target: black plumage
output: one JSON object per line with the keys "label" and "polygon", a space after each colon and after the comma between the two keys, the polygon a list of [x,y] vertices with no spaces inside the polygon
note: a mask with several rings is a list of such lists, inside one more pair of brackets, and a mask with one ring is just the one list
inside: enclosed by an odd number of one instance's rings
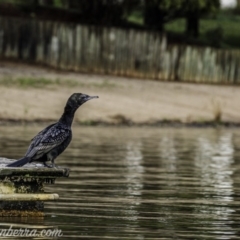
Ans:
{"label": "black plumage", "polygon": [[59,121],[55,123],[50,125],[41,131],[32,139],[29,147],[24,157],[12,163],[7,165],[7,167],[20,167],[30,162],[36,161],[43,162],[45,166],[50,167],[49,165],[46,164],[47,161],[51,161],[52,165],[50,166],[55,167],[54,161],[56,157],[62,153],[67,147],[71,141],[72,137],[72,132],[71,127],[75,112],[82,104],[89,100],[95,98],[99,98],[96,96],[89,96],[85,94],[77,93],[73,93],[70,97],[67,102],[65,107],[64,112]]}

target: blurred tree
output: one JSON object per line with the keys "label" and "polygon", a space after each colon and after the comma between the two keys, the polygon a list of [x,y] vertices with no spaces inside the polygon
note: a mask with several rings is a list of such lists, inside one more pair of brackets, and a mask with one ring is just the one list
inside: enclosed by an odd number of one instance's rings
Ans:
{"label": "blurred tree", "polygon": [[[92,24],[114,26],[128,26],[127,21],[128,16],[135,10],[140,9],[143,14],[144,22],[146,26],[162,31],[164,28],[164,24],[176,18],[186,18],[186,33],[190,36],[198,37],[199,33],[199,20],[205,15],[216,12],[220,6],[220,0],[7,0],[14,4],[19,4],[25,13],[32,12],[38,16],[42,16],[54,19],[61,19],[61,14],[66,16],[65,18],[69,21],[73,21]],[[61,10],[58,8],[65,8]],[[8,1],[6,0],[0,0],[1,1]]]}
{"label": "blurred tree", "polygon": [[216,12],[220,7],[220,0],[144,0],[144,23],[148,26],[150,26],[159,30],[163,30],[164,23],[165,23],[175,18],[183,17],[186,18],[186,34],[197,37],[199,34],[199,21],[202,16],[212,13]]}

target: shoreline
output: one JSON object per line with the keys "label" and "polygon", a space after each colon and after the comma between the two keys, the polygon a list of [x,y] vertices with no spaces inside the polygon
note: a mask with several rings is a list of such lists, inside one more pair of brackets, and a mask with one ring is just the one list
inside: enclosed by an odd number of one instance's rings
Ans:
{"label": "shoreline", "polygon": [[80,92],[92,95],[98,95],[99,99],[90,101],[82,106],[75,114],[75,125],[96,126],[146,126],[169,127],[240,127],[240,85],[216,85],[157,81],[145,79],[137,79],[104,75],[98,75],[82,73],[57,71],[45,67],[28,65],[23,63],[5,62],[0,62],[0,125],[10,125],[43,124],[52,123],[58,120],[62,113],[68,97],[74,92]]}
{"label": "shoreline", "polygon": [[[130,121],[128,122],[120,122],[116,123],[110,122],[105,122],[100,120],[98,121],[76,122],[73,123],[73,126],[97,127],[153,127],[166,128],[170,127],[175,128],[240,128],[240,122],[217,122],[213,121],[197,122],[183,122],[176,120],[161,120],[153,122],[142,122],[138,123]],[[25,125],[34,126],[46,126],[56,122],[56,120],[36,119],[31,120],[17,119],[0,119],[0,126],[27,126]]]}

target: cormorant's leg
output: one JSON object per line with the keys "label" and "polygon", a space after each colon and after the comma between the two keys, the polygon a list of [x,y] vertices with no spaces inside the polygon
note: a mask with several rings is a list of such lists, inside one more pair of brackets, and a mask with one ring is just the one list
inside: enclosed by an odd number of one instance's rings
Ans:
{"label": "cormorant's leg", "polygon": [[51,163],[51,167],[54,168],[55,168],[54,158],[53,160],[52,158]]}
{"label": "cormorant's leg", "polygon": [[51,163],[52,163],[51,167],[54,168],[58,168],[57,164],[56,166],[54,162],[55,159],[52,159]]}
{"label": "cormorant's leg", "polygon": [[54,162],[55,159],[58,155],[57,151],[53,150],[47,155],[49,161],[50,159],[51,163],[51,166],[48,167],[55,168],[56,168],[56,166]]}

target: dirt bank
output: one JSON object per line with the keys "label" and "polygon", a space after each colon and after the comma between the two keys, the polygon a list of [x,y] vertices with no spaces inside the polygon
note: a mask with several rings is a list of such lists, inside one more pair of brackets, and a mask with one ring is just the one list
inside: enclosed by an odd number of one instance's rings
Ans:
{"label": "dirt bank", "polygon": [[127,78],[99,75],[83,74],[71,72],[61,72],[45,68],[7,62],[0,62],[0,120],[25,120],[29,121],[36,120],[54,120],[58,119],[62,112],[66,101],[70,94],[74,92],[82,92],[91,95],[99,95],[99,99],[91,101],[82,106],[76,115],[75,122],[81,122],[90,123],[94,121],[101,121],[111,123],[117,123],[127,121],[138,123],[148,122],[149,123],[161,120],[178,120],[182,122],[191,122],[195,121],[199,122],[217,120],[236,122],[240,122],[240,86],[222,86],[164,82],[160,82],[148,80],[128,79]]}

